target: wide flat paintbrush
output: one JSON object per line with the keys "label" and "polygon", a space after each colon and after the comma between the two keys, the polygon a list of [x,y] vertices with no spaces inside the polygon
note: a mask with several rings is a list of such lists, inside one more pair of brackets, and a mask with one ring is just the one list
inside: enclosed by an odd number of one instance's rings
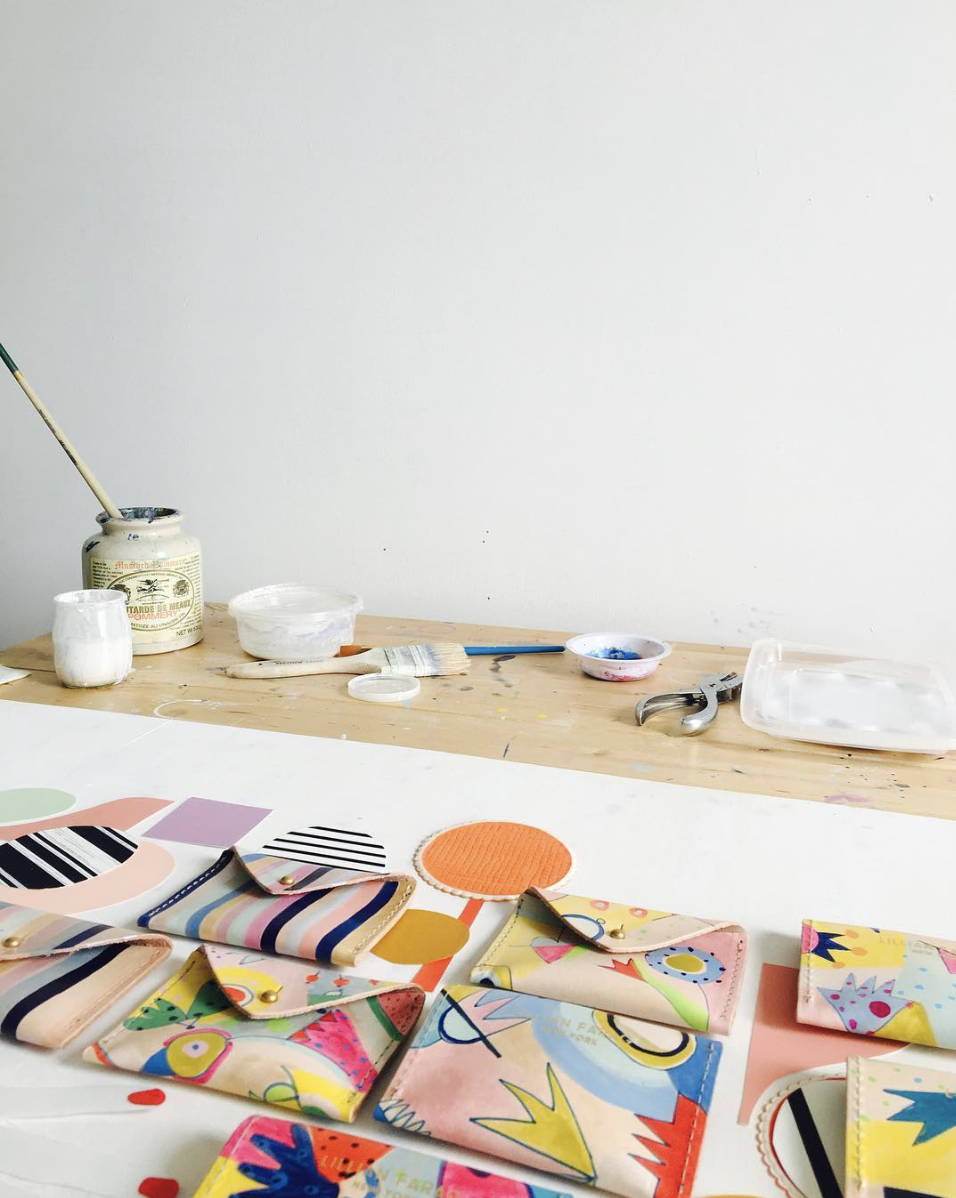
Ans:
{"label": "wide flat paintbrush", "polygon": [[329,673],[362,674],[385,671],[415,677],[440,676],[468,672],[469,662],[462,645],[453,643],[430,643],[372,649],[352,656],[313,661],[260,661],[239,663],[225,668],[229,677],[271,679]]}

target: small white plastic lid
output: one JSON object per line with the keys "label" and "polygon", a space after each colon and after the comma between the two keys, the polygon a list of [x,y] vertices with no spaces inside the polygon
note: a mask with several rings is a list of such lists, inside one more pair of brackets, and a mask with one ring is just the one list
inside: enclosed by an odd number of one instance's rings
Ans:
{"label": "small white plastic lid", "polygon": [[388,672],[357,675],[348,682],[348,692],[351,697],[369,702],[382,703],[392,703],[401,702],[415,698],[420,692],[422,683],[416,678]]}

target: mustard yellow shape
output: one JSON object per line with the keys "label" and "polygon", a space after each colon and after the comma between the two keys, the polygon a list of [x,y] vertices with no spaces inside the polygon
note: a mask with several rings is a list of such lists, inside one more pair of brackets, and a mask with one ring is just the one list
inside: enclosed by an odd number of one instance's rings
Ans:
{"label": "mustard yellow shape", "polygon": [[855,1137],[859,1136],[859,1158],[862,1162],[862,1180],[870,1186],[894,1187],[934,1195],[940,1198],[956,1198],[956,1131],[946,1132],[920,1144],[914,1144],[915,1126],[911,1123],[864,1119],[848,1127],[848,1154]]}
{"label": "mustard yellow shape", "polygon": [[878,1037],[913,1043],[935,1046],[936,1042],[929,1019],[921,1003],[913,1003],[901,1010],[879,1029]]}
{"label": "mustard yellow shape", "polygon": [[474,1118],[474,1123],[547,1157],[579,1174],[587,1181],[594,1182],[596,1177],[593,1160],[577,1119],[558,1078],[549,1062],[546,1067],[550,1098],[550,1105],[517,1085],[501,1079],[501,1084],[515,1097],[529,1116],[527,1120],[512,1118]]}

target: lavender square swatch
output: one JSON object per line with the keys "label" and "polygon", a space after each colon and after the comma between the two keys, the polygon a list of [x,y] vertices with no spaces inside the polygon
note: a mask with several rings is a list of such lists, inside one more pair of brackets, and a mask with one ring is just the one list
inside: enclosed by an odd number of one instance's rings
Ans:
{"label": "lavender square swatch", "polygon": [[151,838],[195,845],[222,848],[231,846],[271,813],[270,809],[190,796],[150,828],[146,834]]}

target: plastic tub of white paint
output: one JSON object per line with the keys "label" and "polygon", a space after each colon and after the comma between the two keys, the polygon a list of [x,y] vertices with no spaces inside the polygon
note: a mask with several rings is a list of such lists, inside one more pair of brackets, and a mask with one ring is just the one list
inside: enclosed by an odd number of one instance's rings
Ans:
{"label": "plastic tub of white paint", "polygon": [[566,649],[576,656],[584,673],[598,679],[617,682],[632,681],[649,676],[672,651],[671,646],[656,639],[638,635],[618,632],[597,633],[574,636],[566,642]]}
{"label": "plastic tub of white paint", "polygon": [[332,587],[294,583],[282,583],[262,587],[242,593],[231,600],[228,606],[229,613],[235,618],[240,645],[249,655],[263,659],[286,661],[313,661],[333,657],[344,644],[351,643],[354,637],[355,617],[364,607],[360,596]]}

